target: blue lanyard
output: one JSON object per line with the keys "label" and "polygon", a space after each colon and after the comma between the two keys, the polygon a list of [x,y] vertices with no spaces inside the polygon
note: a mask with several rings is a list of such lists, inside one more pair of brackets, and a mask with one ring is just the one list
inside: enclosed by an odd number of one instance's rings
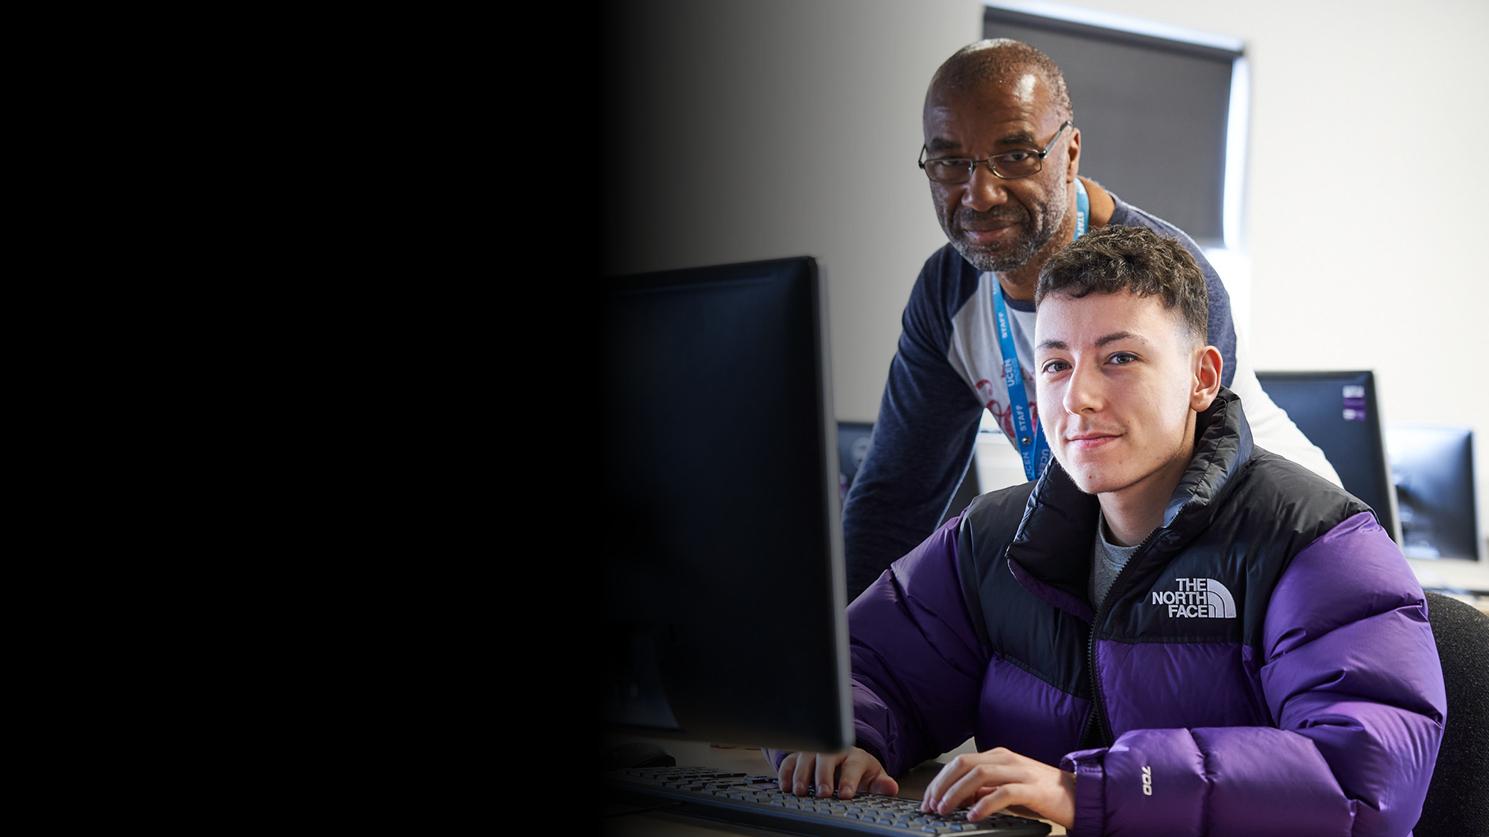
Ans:
{"label": "blue lanyard", "polygon": [[[995,275],[992,280],[994,309],[1002,358],[1004,379],[1010,399],[1010,405],[1015,433],[1014,442],[1022,458],[1027,479],[1036,480],[1048,463],[1051,452],[1041,427],[1032,420],[1027,393],[1011,331],[1011,325],[1000,283]],[[1089,197],[1078,176],[1075,180],[1077,193],[1076,223],[1074,237],[1078,238],[1086,232],[1089,215]]]}

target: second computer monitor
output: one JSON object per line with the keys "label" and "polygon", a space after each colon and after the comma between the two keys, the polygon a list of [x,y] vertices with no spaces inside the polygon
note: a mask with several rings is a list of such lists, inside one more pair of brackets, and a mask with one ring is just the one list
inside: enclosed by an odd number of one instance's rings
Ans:
{"label": "second computer monitor", "polygon": [[1341,479],[1344,489],[1372,507],[1382,526],[1399,545],[1401,538],[1394,493],[1389,471],[1375,379],[1371,370],[1312,372],[1258,372],[1257,376],[1264,390],[1288,415],[1309,440],[1320,448]]}

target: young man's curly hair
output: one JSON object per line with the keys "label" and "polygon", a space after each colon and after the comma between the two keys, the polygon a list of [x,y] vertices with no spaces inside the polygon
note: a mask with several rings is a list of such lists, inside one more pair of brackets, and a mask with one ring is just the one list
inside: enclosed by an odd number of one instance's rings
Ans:
{"label": "young man's curly hair", "polygon": [[1140,227],[1109,226],[1090,231],[1058,251],[1041,270],[1035,293],[1036,306],[1051,293],[1080,299],[1091,293],[1109,294],[1126,290],[1140,297],[1158,295],[1167,309],[1179,308],[1184,324],[1201,346],[1207,341],[1208,329],[1207,289],[1203,274],[1191,254],[1175,240]]}

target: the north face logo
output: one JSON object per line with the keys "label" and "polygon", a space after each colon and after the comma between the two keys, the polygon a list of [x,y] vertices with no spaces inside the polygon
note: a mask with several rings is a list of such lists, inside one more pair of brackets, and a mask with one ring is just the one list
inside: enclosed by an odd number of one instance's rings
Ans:
{"label": "the north face logo", "polygon": [[1167,606],[1169,616],[1175,618],[1236,618],[1235,605],[1232,595],[1224,585],[1214,579],[1202,578],[1180,578],[1176,580],[1179,589],[1175,591],[1156,591],[1151,593],[1151,604]]}

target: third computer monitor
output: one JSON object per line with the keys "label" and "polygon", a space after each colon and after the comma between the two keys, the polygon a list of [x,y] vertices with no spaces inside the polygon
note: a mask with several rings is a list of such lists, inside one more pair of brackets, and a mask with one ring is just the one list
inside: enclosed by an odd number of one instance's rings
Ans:
{"label": "third computer monitor", "polygon": [[1387,439],[1401,522],[1403,551],[1408,558],[1424,559],[1435,558],[1481,559],[1473,468],[1473,436],[1470,428],[1438,425],[1392,423],[1387,429]]}

